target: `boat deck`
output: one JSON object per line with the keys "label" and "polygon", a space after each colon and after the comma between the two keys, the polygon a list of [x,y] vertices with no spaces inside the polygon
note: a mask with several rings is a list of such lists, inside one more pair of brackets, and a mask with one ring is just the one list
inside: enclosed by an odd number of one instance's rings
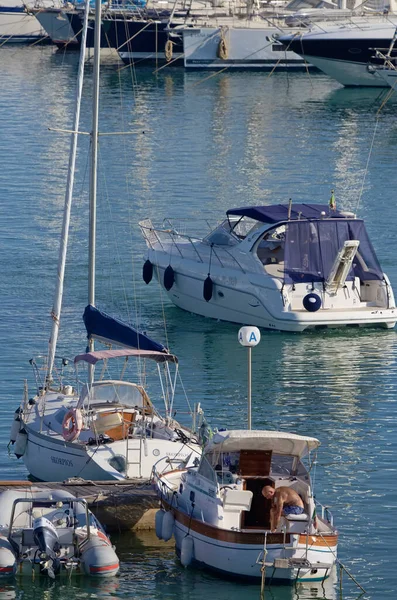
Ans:
{"label": "boat deck", "polygon": [[52,490],[61,489],[78,497],[86,499],[90,509],[109,533],[130,530],[146,530],[154,528],[154,516],[159,506],[159,502],[156,493],[151,487],[150,482],[138,479],[133,479],[122,481],[90,481],[77,478],[59,482],[2,481],[0,481],[0,493],[9,489],[35,488]]}

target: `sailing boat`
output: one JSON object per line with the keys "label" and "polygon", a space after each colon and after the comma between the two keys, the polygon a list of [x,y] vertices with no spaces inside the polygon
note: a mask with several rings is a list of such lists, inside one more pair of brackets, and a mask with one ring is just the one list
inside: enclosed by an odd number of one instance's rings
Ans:
{"label": "sailing boat", "polygon": [[[76,100],[76,111],[73,129],[58,268],[57,287],[52,315],[53,323],[48,355],[42,368],[35,359],[31,361],[36,378],[37,392],[30,399],[26,382],[23,402],[14,415],[10,439],[17,457],[22,457],[32,477],[44,481],[62,481],[71,477],[80,477],[93,480],[118,480],[128,478],[150,478],[154,464],[162,471],[194,464],[202,452],[199,441],[192,431],[182,426],[172,418],[176,386],[178,379],[178,359],[164,347],[125,324],[98,310],[95,306],[96,203],[101,9],[101,3],[97,0],[95,18],[94,80],[91,148],[89,243],[89,303],[83,316],[88,336],[88,351],[74,358],[76,369],[76,384],[65,383],[65,372],[69,361],[61,358],[59,366],[56,351],[61,310],[79,121],[80,103],[84,70],[84,53],[88,19],[88,1],[86,7]],[[161,415],[152,403],[146,390],[146,360],[156,366],[166,416]],[[131,359],[135,359],[140,377],[138,383],[126,380],[126,371]],[[88,364],[88,383],[81,384],[77,369],[81,362]],[[114,373],[114,364],[122,360],[121,371],[116,378],[103,379],[106,372]],[[94,351],[94,337],[108,344],[108,349],[103,351]],[[104,365],[99,380],[94,380],[94,367],[99,360]],[[198,406],[192,418],[198,427],[202,424],[196,418],[201,411]],[[122,349],[109,349],[114,343]]]}

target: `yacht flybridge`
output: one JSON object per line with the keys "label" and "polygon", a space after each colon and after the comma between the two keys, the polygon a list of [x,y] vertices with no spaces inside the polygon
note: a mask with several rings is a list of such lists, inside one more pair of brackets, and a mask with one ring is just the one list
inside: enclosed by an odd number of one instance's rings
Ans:
{"label": "yacht flybridge", "polygon": [[395,326],[397,315],[393,291],[387,276],[382,270],[362,220],[352,213],[333,210],[327,205],[313,204],[251,206],[227,210],[226,219],[204,238],[193,237],[180,233],[168,219],[165,226],[156,228],[150,220],[141,221],[140,226],[148,248],[142,276],[147,284],[155,274],[174,304],[188,311],[216,319],[286,331],[297,332],[315,328],[350,326],[379,326],[390,328]]}
{"label": "yacht flybridge", "polygon": [[[183,565],[199,564],[225,574],[248,578],[259,578],[263,575],[272,582],[322,581],[329,576],[336,561],[338,538],[331,513],[314,500],[313,489],[309,474],[311,461],[306,467],[304,463],[308,457],[312,460],[320,443],[317,439],[285,432],[230,430],[216,433],[205,446],[199,467],[155,475],[155,480],[163,508],[156,514],[156,532],[160,539],[168,540],[174,535],[177,552]],[[275,530],[271,530],[271,516],[272,500],[264,498],[262,491],[264,486],[289,488],[299,495],[303,504],[303,511],[290,511],[281,518]]]}

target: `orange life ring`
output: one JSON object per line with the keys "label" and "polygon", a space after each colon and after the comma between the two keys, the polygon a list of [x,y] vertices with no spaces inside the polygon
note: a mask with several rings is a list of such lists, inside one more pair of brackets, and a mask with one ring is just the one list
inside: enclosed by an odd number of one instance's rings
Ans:
{"label": "orange life ring", "polygon": [[79,435],[81,431],[83,423],[82,414],[79,409],[70,409],[65,415],[63,420],[62,427],[62,431],[64,439],[71,442],[75,440]]}

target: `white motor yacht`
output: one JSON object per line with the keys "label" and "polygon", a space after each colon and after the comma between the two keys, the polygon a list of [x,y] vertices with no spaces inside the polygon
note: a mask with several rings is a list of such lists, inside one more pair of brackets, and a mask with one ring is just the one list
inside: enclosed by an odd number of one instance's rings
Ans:
{"label": "white motor yacht", "polygon": [[315,328],[354,326],[369,326],[394,327],[397,317],[394,295],[387,275],[383,272],[362,220],[352,213],[333,210],[326,205],[314,204],[255,206],[230,209],[222,222],[204,238],[182,234],[168,219],[164,227],[155,227],[149,219],[139,223],[147,245],[147,259],[142,273],[147,284],[154,274],[174,304],[190,312],[220,320],[250,324],[269,329],[297,332]]}
{"label": "white motor yacht", "polygon": [[[307,61],[337,81],[345,86],[387,87],[388,83],[381,77],[378,71],[373,65],[377,48],[386,51],[390,44],[397,26],[397,5],[393,0],[394,14],[372,15],[352,17],[337,23],[315,23],[312,27],[297,34],[280,35],[280,41],[301,56]],[[396,57],[396,49],[392,55]]]}
{"label": "white motor yacht", "polygon": [[[219,432],[205,445],[200,467],[154,475],[162,507],[156,516],[156,532],[160,539],[168,540],[174,535],[177,553],[183,565],[197,564],[225,574],[247,578],[265,578],[271,582],[297,583],[324,580],[331,574],[337,558],[338,533],[333,524],[333,516],[314,499],[314,492],[309,474],[311,462],[320,443],[317,439],[284,432],[272,431],[231,430]],[[292,488],[303,501],[303,512],[282,516],[275,531],[270,529],[270,513],[272,502],[263,497],[262,490],[264,486]],[[304,457],[309,458],[307,467],[303,461]]]}

